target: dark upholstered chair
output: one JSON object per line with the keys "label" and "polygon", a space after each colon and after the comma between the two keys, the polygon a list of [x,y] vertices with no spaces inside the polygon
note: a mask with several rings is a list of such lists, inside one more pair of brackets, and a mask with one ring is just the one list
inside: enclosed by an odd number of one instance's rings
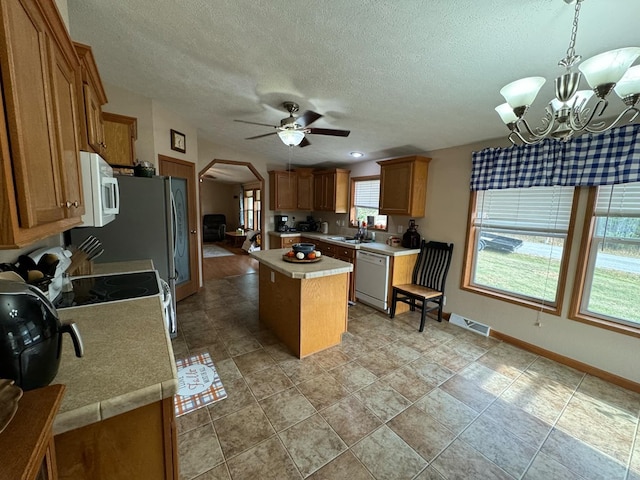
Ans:
{"label": "dark upholstered chair", "polygon": [[207,214],[203,216],[203,242],[213,242],[223,240],[225,239],[226,227],[226,218],[224,214]]}
{"label": "dark upholstered chair", "polygon": [[442,322],[442,312],[445,284],[452,257],[453,244],[438,242],[422,240],[421,247],[414,269],[411,284],[406,284],[393,286],[392,300],[390,312],[390,318],[394,318],[397,302],[409,304],[411,311],[415,311],[416,303],[422,308],[421,317],[420,332],[424,331],[426,313],[438,309],[438,321]]}

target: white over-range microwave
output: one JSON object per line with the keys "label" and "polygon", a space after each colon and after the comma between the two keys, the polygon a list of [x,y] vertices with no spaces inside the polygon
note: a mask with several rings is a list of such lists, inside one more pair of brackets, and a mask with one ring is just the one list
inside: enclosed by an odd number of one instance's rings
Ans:
{"label": "white over-range microwave", "polygon": [[113,174],[113,170],[109,164],[96,153],[80,152],[83,191],[85,208],[85,213],[81,218],[83,223],[79,226],[88,227],[101,227],[114,220],[119,211],[119,196],[118,181]]}

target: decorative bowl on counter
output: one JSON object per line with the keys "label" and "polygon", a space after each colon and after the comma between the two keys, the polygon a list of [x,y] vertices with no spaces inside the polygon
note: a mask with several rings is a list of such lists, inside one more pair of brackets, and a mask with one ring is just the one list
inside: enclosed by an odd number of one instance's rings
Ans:
{"label": "decorative bowl on counter", "polygon": [[315,244],[309,243],[297,243],[292,245],[292,248],[295,253],[301,252],[306,255],[306,254],[310,253],[315,250]]}

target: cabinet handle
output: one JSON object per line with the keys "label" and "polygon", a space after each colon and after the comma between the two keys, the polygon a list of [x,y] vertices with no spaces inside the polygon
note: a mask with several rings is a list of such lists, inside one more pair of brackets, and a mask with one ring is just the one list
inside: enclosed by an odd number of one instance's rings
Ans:
{"label": "cabinet handle", "polygon": [[71,203],[70,201],[67,201],[61,204],[62,207],[70,208],[72,204]]}
{"label": "cabinet handle", "polygon": [[79,207],[79,203],[78,201],[74,201],[72,204],[72,205],[74,208],[78,208]]}
{"label": "cabinet handle", "polygon": [[197,232],[196,230],[191,230],[190,233],[195,235]]}

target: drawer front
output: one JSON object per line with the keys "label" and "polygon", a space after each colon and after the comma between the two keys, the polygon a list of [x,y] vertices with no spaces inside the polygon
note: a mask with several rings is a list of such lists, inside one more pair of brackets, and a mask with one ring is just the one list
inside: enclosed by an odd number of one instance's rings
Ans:
{"label": "drawer front", "polygon": [[355,257],[356,250],[344,247],[336,247],[335,249],[335,253],[336,257],[342,260],[351,262]]}
{"label": "drawer front", "polygon": [[292,247],[291,246],[296,243],[300,243],[300,237],[282,237],[282,248]]}

